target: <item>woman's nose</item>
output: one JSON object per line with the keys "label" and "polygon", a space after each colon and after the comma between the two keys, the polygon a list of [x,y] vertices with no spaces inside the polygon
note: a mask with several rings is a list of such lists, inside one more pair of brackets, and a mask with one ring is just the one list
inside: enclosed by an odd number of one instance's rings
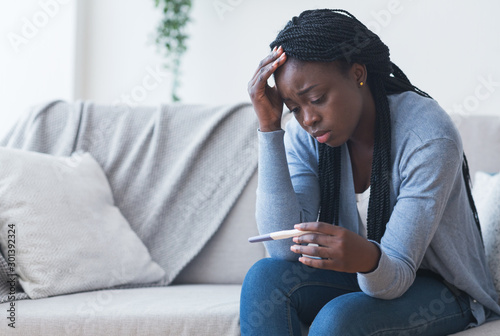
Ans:
{"label": "woman's nose", "polygon": [[315,124],[320,120],[320,116],[315,112],[311,109],[304,109],[304,113],[303,122],[305,126],[311,127]]}

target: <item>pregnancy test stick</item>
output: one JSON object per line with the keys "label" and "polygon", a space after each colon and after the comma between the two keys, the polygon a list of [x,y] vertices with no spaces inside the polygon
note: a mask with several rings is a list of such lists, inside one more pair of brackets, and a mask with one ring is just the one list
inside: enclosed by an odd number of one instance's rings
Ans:
{"label": "pregnancy test stick", "polygon": [[248,240],[250,243],[268,241],[271,240],[275,240],[291,238],[297,236],[298,236],[309,233],[315,233],[312,231],[303,231],[296,229],[291,229],[293,230],[288,230],[278,231],[263,235],[251,237]]}

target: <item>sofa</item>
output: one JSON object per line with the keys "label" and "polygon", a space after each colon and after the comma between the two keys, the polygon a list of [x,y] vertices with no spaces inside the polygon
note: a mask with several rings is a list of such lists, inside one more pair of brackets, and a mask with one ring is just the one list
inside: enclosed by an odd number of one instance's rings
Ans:
{"label": "sofa", "polygon": [[[9,327],[8,315],[9,301],[0,305],[0,335],[107,335],[240,335],[239,300],[241,285],[247,270],[258,260],[267,256],[263,243],[249,244],[247,238],[258,234],[254,216],[257,181],[258,177],[254,168],[251,177],[245,179],[244,188],[213,235],[167,286],[139,286],[135,288],[111,288],[58,295],[37,299],[16,300],[16,329]],[[478,171],[500,172],[500,117],[472,115],[454,115],[453,118],[461,132],[472,176]],[[500,321],[496,321],[456,334],[461,335],[500,335]],[[261,313],[265,315],[264,308]]]}

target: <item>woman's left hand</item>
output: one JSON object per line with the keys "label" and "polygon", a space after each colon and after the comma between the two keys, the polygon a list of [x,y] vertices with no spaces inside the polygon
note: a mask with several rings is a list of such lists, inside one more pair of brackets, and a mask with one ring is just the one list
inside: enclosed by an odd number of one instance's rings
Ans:
{"label": "woman's left hand", "polygon": [[319,246],[313,246],[295,245],[291,246],[291,251],[296,253],[323,258],[321,259],[316,259],[303,256],[299,258],[300,262],[311,267],[351,273],[360,272],[366,273],[375,270],[378,265],[380,257],[380,251],[378,246],[364,238],[353,232],[341,227],[322,222],[309,222],[295,225],[295,228],[304,231],[313,231],[318,233],[310,233],[292,238],[296,244],[313,243]]}

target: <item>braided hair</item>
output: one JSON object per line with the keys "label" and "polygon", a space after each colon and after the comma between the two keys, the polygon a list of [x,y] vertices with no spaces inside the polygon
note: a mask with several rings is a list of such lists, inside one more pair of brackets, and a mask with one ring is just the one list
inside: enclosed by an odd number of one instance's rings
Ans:
{"label": "braided hair", "polygon": [[[379,37],[347,11],[336,9],[306,10],[290,20],[270,45],[271,49],[281,45],[287,55],[302,61],[337,62],[345,73],[353,63],[364,64],[367,70],[367,81],[375,102],[376,115],[373,156],[370,182],[371,188],[367,221],[367,238],[380,242],[391,214],[390,205],[391,138],[391,121],[389,103],[386,95],[411,91],[428,98],[432,97],[414,86],[400,68],[390,61],[389,50]],[[339,211],[341,172],[341,146],[332,147],[319,142],[319,166],[320,202],[319,221],[330,223],[335,225],[339,225]],[[463,173],[466,182],[469,199],[476,223],[479,228],[479,222],[468,184],[470,180],[466,160],[464,154]]]}

